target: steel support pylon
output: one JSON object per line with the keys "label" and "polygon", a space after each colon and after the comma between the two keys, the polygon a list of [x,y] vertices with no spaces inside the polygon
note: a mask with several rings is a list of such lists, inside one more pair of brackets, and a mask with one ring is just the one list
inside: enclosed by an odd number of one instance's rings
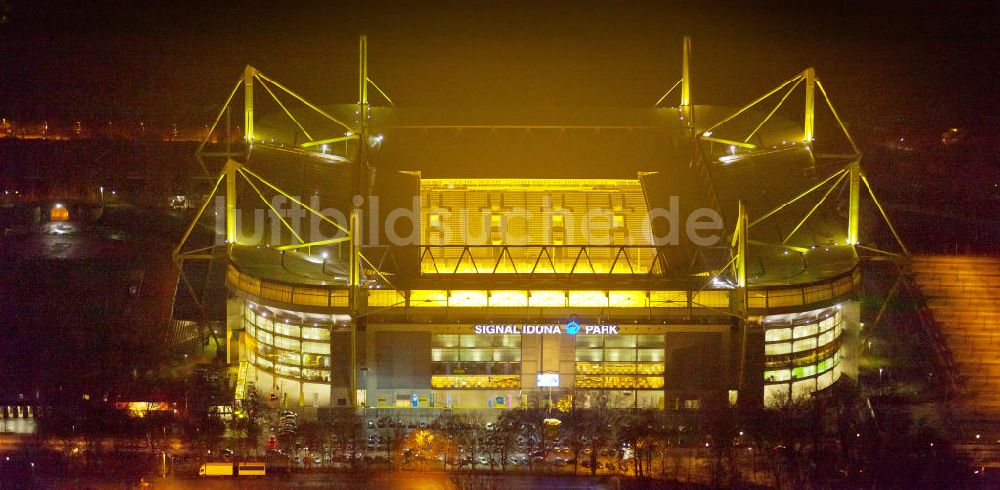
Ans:
{"label": "steel support pylon", "polygon": [[809,67],[803,73],[805,84],[805,104],[803,141],[807,143],[812,142],[815,138],[815,99],[816,77],[815,68]]}
{"label": "steel support pylon", "polygon": [[682,69],[681,96],[680,104],[687,122],[691,124],[691,120],[693,113],[691,103],[691,94],[692,86],[690,70],[690,63],[692,44],[691,36],[683,36]]}
{"label": "steel support pylon", "polygon": [[851,245],[856,245],[860,243],[859,229],[860,209],[860,192],[862,184],[861,179],[862,175],[859,161],[856,160],[848,164],[849,180],[849,205],[847,243]]}
{"label": "steel support pylon", "polygon": [[254,129],[254,76],[257,70],[248,64],[244,70],[243,82],[244,86],[244,128],[246,144],[246,152],[249,156],[250,147],[253,143],[255,134]]}

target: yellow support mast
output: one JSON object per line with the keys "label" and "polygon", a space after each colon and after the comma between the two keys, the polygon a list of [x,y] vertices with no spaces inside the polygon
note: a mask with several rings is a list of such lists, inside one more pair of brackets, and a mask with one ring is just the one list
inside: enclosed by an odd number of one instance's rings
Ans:
{"label": "yellow support mast", "polygon": [[745,205],[741,200],[738,205],[738,212],[737,221],[731,244],[733,269],[735,282],[731,302],[734,306],[732,314],[738,318],[741,333],[739,369],[737,375],[737,394],[743,388],[749,325],[747,275],[746,271],[747,265],[748,220]]}
{"label": "yellow support mast", "polygon": [[733,245],[735,249],[735,255],[736,259],[734,265],[736,272],[736,287],[745,289],[747,285],[746,267],[748,222],[746,208],[744,203],[741,200],[738,205],[738,216]]}
{"label": "yellow support mast", "polygon": [[814,140],[815,116],[815,99],[816,77],[815,68],[809,67],[802,74],[805,80],[805,105],[804,132],[803,141],[808,144]]}
{"label": "yellow support mast", "polygon": [[680,105],[686,121],[688,125],[693,125],[692,116],[693,118],[693,112],[691,104],[691,91],[692,87],[690,69],[690,62],[692,41],[690,36],[684,36],[683,41],[682,66],[681,93],[681,98]]}
{"label": "yellow support mast", "polygon": [[237,243],[237,231],[236,226],[237,212],[236,193],[237,175],[240,164],[234,160],[230,159],[225,163],[224,172],[226,183],[226,195],[225,199],[226,215],[226,241],[228,250]]}
{"label": "yellow support mast", "polygon": [[254,140],[254,103],[253,94],[254,77],[257,71],[254,67],[247,65],[244,71],[243,83],[244,87],[244,124],[245,136],[247,147],[247,154],[249,154],[250,148]]}
{"label": "yellow support mast", "polygon": [[860,243],[859,230],[860,206],[860,192],[862,183],[861,180],[862,176],[861,172],[860,161],[855,160],[848,164],[847,169],[849,176],[849,205],[847,242],[851,245],[857,245]]}

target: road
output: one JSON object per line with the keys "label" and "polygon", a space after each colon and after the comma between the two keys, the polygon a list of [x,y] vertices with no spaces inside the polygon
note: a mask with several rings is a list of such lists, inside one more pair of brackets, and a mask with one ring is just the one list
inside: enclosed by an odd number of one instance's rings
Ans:
{"label": "road", "polygon": [[[617,480],[602,478],[543,475],[539,476],[523,475],[463,475],[438,472],[381,472],[371,474],[334,473],[310,474],[297,474],[289,477],[239,478],[232,477],[151,479],[147,488],[155,490],[219,490],[232,489],[247,490],[293,488],[428,490],[500,489],[513,490],[543,488],[550,490],[617,489]],[[107,489],[138,488],[138,481],[101,481],[74,479],[47,479],[39,482],[43,488],[78,490],[82,489],[103,490]]]}

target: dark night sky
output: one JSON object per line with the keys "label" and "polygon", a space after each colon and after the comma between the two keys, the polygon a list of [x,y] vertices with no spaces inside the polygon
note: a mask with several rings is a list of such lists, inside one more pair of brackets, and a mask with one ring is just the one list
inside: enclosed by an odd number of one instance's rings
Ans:
{"label": "dark night sky", "polygon": [[927,2],[772,2],[752,7],[742,2],[719,3],[633,2],[378,2],[327,2],[315,7],[276,7],[280,2],[241,2],[235,5],[93,1],[0,0],[6,16],[0,27],[0,115],[17,119],[62,121],[143,120],[154,122],[205,123],[248,62],[319,103],[356,101],[356,35],[369,34],[370,75],[401,105],[452,104],[589,105],[650,106],[679,77],[680,39],[685,33],[694,36],[695,102],[739,106],[812,64],[847,120],[859,125],[882,125],[915,129],[1000,124],[997,99],[1000,35],[1000,2],[945,1]]}

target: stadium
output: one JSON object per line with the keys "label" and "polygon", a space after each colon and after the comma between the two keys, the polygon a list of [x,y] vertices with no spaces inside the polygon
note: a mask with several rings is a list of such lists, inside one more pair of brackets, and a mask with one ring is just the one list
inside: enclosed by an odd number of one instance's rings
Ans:
{"label": "stadium", "polygon": [[[813,69],[806,69],[742,108],[696,104],[690,76],[691,40],[683,39],[681,78],[653,106],[637,108],[398,107],[368,74],[367,41],[360,39],[358,104],[318,106],[248,65],[197,153],[206,171],[220,161],[213,188],[174,255],[182,270],[179,290],[192,287],[185,274],[198,260],[224,264],[228,292],[224,343],[228,361],[239,368],[238,400],[250,384],[290,408],[355,407],[417,419],[434,417],[444,410],[472,410],[495,416],[498,410],[607,402],[618,408],[696,409],[711,404],[764,405],[818,393],[858,375],[861,271],[866,258],[908,256],[870,188],[859,163],[861,156]],[[242,132],[234,139],[229,117],[243,91]],[[875,223],[885,232],[876,239],[861,235]],[[217,230],[215,242],[205,242],[207,228]],[[873,219],[862,222],[862,200]]]}

